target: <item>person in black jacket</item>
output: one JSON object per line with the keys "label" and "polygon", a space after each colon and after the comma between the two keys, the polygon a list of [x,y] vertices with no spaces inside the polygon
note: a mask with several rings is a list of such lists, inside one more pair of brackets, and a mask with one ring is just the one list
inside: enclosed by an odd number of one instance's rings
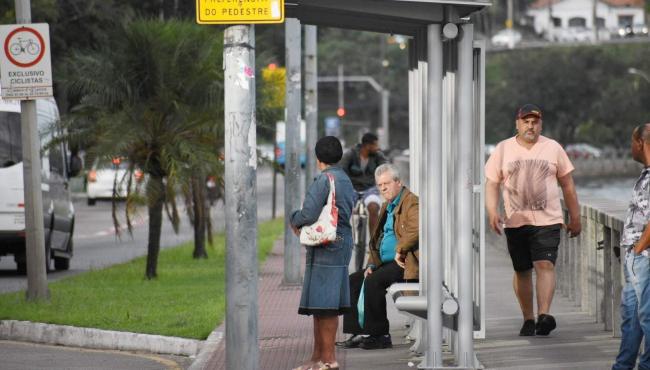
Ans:
{"label": "person in black jacket", "polygon": [[375,183],[375,178],[374,174],[377,167],[387,162],[386,158],[380,150],[378,142],[378,138],[375,134],[368,132],[362,136],[361,143],[345,152],[338,166],[343,169],[351,180],[354,188],[358,192],[363,192],[363,201],[368,211],[368,224],[371,235],[372,234],[378,222],[378,214],[382,201]]}

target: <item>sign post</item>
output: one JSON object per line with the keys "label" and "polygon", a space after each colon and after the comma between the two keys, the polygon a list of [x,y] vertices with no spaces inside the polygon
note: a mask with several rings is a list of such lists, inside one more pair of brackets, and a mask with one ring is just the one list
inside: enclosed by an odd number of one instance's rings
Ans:
{"label": "sign post", "polygon": [[258,321],[258,296],[257,219],[257,174],[255,80],[255,52],[254,23],[280,23],[284,21],[284,0],[261,0],[249,1],[227,0],[197,0],[196,21],[200,24],[234,24],[224,30],[224,49],[223,53],[225,102],[224,106],[225,138],[226,275],[226,369],[259,370]]}
{"label": "sign post", "polygon": [[23,175],[25,198],[25,227],[26,257],[28,284],[26,298],[33,301],[50,299],[47,285],[43,214],[41,182],[40,144],[37,125],[36,97],[52,97],[52,84],[48,25],[44,24],[31,24],[30,0],[15,0],[17,22],[24,25],[8,25],[0,27],[0,40],[2,48],[0,55],[0,83],[2,87],[2,98],[21,99],[21,128],[23,159]]}

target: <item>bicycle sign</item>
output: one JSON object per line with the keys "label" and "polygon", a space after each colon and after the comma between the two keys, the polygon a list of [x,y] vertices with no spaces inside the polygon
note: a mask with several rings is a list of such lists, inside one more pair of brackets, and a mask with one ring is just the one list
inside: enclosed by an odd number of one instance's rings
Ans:
{"label": "bicycle sign", "polygon": [[4,25],[0,26],[0,66],[0,79],[2,90],[2,97],[14,99],[31,99],[41,97],[49,97],[53,95],[52,86],[51,60],[49,49],[49,26],[45,24],[23,24],[21,25]]}

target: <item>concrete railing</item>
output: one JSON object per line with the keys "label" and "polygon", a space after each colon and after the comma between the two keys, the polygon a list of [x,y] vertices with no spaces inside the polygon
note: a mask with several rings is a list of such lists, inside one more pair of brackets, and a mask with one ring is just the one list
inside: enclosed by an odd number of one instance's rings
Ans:
{"label": "concrete railing", "polygon": [[575,168],[574,177],[588,178],[595,177],[629,176],[634,177],[638,175],[642,166],[628,155],[624,157],[607,156],[600,158],[574,159],[571,160]]}
{"label": "concrete railing", "polygon": [[557,291],[576,303],[580,310],[591,315],[595,322],[603,323],[603,330],[611,331],[614,336],[620,336],[620,303],[622,286],[624,279],[621,261],[625,252],[620,250],[619,243],[627,207],[627,202],[582,197],[579,199],[581,206],[582,232],[579,237],[569,238],[563,231],[556,265],[557,277]]}

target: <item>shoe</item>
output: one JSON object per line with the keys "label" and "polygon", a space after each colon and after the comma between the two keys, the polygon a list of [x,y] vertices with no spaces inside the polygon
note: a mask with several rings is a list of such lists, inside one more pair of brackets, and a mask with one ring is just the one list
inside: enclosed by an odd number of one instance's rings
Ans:
{"label": "shoe", "polygon": [[314,370],[339,370],[340,368],[338,362],[332,362],[332,363],[319,361],[319,362],[315,364]]}
{"label": "shoe", "polygon": [[556,328],[556,322],[553,316],[548,314],[540,314],[537,321],[536,328],[536,334],[544,336],[549,335],[550,332]]}
{"label": "shoe", "polygon": [[392,347],[392,343],[390,335],[379,335],[375,336],[371,335],[363,340],[359,346],[361,348],[367,350],[390,348]]}
{"label": "shoe", "polygon": [[340,342],[336,342],[335,345],[346,349],[353,348],[357,348],[365,338],[361,335],[352,335],[350,338],[344,341]]}
{"label": "shoe", "polygon": [[532,319],[528,319],[530,320],[525,320],[525,321],[522,327],[521,327],[519,335],[522,336],[535,336],[535,332],[536,328],[535,321]]}

